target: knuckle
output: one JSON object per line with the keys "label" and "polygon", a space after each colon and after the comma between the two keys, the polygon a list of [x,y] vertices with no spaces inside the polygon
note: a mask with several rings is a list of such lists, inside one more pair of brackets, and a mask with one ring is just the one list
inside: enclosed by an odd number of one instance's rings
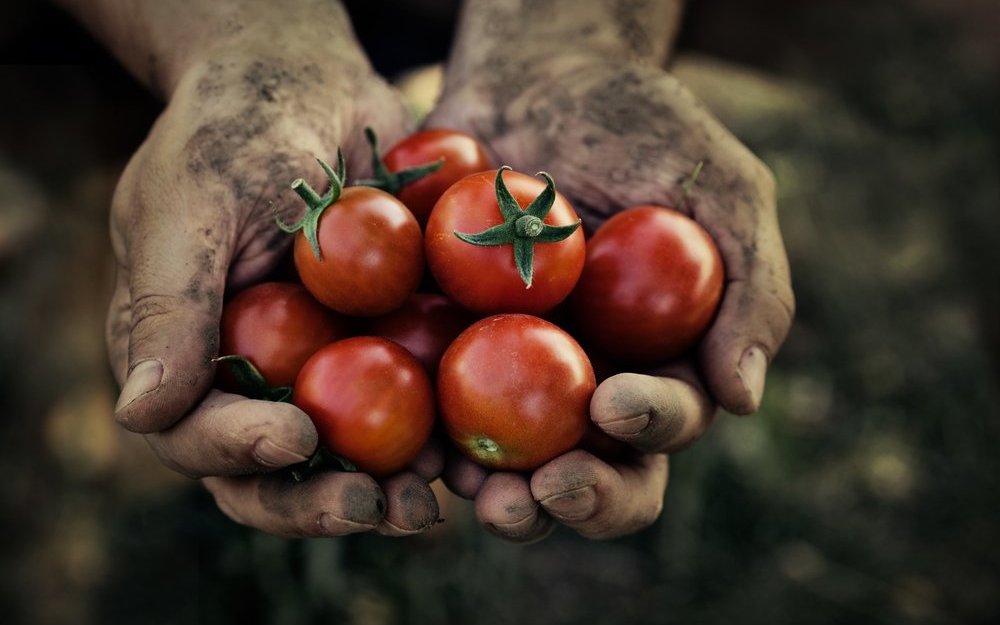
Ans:
{"label": "knuckle", "polygon": [[183,304],[177,296],[150,293],[140,295],[133,299],[131,306],[132,317],[131,325],[133,332],[139,324],[145,324],[176,315],[179,311],[183,310]]}

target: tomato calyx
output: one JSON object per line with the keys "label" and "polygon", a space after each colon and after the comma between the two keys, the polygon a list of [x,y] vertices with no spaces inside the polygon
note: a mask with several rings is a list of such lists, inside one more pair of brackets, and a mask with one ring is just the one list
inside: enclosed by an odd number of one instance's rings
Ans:
{"label": "tomato calyx", "polygon": [[550,211],[556,198],[555,183],[551,176],[545,172],[535,174],[546,179],[546,187],[526,208],[522,209],[503,181],[502,172],[513,169],[508,166],[503,166],[498,169],[495,180],[495,187],[497,202],[505,222],[478,233],[465,233],[454,231],[455,236],[470,244],[481,246],[499,246],[509,244],[513,246],[515,263],[526,288],[531,288],[533,279],[534,243],[555,243],[565,240],[580,227],[581,221],[565,226],[551,226],[543,221]]}
{"label": "tomato calyx", "polygon": [[329,449],[321,444],[308,460],[295,466],[290,468],[290,473],[293,479],[297,482],[303,482],[313,475],[325,469],[339,470],[345,472],[358,472],[357,468],[353,463],[346,459],[333,453]]}
{"label": "tomato calyx", "polygon": [[321,197],[303,178],[298,178],[291,183],[290,188],[294,191],[305,201],[307,208],[305,215],[295,224],[287,225],[276,215],[277,226],[287,233],[292,234],[301,230],[309,243],[317,259],[322,261],[322,256],[318,240],[318,223],[323,211],[338,200],[345,185],[346,175],[346,166],[342,150],[338,148],[337,155],[337,172],[333,170],[330,165],[320,159],[317,160],[326,173],[330,183],[329,190]]}
{"label": "tomato calyx", "polygon": [[390,172],[384,162],[380,153],[377,136],[372,128],[366,126],[364,133],[372,151],[372,164],[373,178],[356,180],[354,184],[377,188],[393,195],[397,195],[404,187],[437,171],[444,165],[445,158],[443,157],[431,162],[402,169],[396,172]]}
{"label": "tomato calyx", "polygon": [[213,362],[226,364],[233,376],[241,393],[251,399],[265,400],[276,402],[290,402],[293,390],[291,386],[271,387],[257,368],[245,357],[238,355],[225,355],[213,359]]}

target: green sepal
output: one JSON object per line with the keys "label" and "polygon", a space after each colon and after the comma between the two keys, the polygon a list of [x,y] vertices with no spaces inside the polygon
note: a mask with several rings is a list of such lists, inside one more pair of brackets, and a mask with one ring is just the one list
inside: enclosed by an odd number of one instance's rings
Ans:
{"label": "green sepal", "polygon": [[238,355],[227,355],[214,358],[213,362],[225,364],[233,375],[241,393],[251,399],[290,403],[293,391],[291,386],[271,387],[256,367],[245,357]]}
{"label": "green sepal", "polygon": [[337,201],[341,194],[345,185],[346,175],[346,165],[342,150],[338,148],[337,155],[337,168],[336,172],[328,163],[320,159],[316,159],[329,179],[329,189],[322,197],[301,177],[292,182],[290,188],[296,192],[306,203],[307,209],[303,217],[296,223],[289,225],[284,223],[279,216],[275,217],[277,224],[284,232],[292,234],[301,230],[309,243],[317,259],[322,261],[322,256],[318,240],[318,226],[319,220],[324,210]]}
{"label": "green sepal", "polygon": [[535,242],[549,243],[553,243],[565,240],[575,232],[580,226],[582,222],[578,221],[576,223],[564,226],[553,226],[547,225],[539,235],[533,238]]}
{"label": "green sepal", "polygon": [[292,467],[289,470],[292,477],[296,482],[303,482],[316,473],[325,470],[332,470],[346,472],[357,472],[357,468],[353,463],[346,459],[333,453],[321,444],[308,460]]}
{"label": "green sepal", "polygon": [[520,237],[514,240],[513,245],[516,266],[521,277],[527,288],[531,288],[533,279],[533,272],[534,240]]}
{"label": "green sepal", "polygon": [[551,176],[545,172],[538,172],[546,181],[545,188],[523,211],[503,181],[502,172],[512,169],[508,166],[501,166],[498,170],[495,179],[495,193],[499,209],[504,219],[504,223],[478,233],[465,233],[454,231],[455,236],[468,243],[481,246],[513,245],[515,264],[526,288],[530,288],[533,281],[534,243],[555,243],[565,240],[575,232],[581,225],[580,221],[574,224],[563,226],[553,226],[542,222],[553,206],[556,196],[555,183]]}
{"label": "green sepal", "polygon": [[512,223],[505,223],[490,228],[479,233],[470,234],[458,232],[454,233],[458,238],[466,242],[481,246],[497,246],[512,243],[515,239],[514,228]]}
{"label": "green sepal", "polygon": [[512,171],[511,166],[503,165],[497,171],[495,179],[495,191],[496,197],[500,211],[506,222],[512,222],[522,216],[523,212],[520,206],[513,197],[502,178],[503,171]]}
{"label": "green sepal", "polygon": [[372,164],[373,178],[356,180],[354,184],[377,188],[396,196],[404,187],[437,171],[443,166],[445,158],[441,157],[435,161],[403,169],[397,172],[390,172],[382,159],[379,148],[377,136],[372,128],[366,126],[364,133],[372,151]]}
{"label": "green sepal", "polygon": [[554,181],[550,175],[546,172],[540,172],[536,175],[543,177],[547,183],[545,189],[524,209],[524,213],[538,218],[543,219],[548,215],[553,205],[556,195]]}

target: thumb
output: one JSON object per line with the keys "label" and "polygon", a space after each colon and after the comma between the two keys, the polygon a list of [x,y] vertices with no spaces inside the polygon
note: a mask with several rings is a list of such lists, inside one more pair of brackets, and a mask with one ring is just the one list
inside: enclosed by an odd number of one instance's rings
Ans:
{"label": "thumb", "polygon": [[[218,224],[211,226],[173,214],[146,211],[126,226],[124,262],[120,261],[120,277],[115,295],[109,327],[109,342],[117,371],[128,371],[115,410],[115,419],[128,430],[145,433],[164,430],[174,424],[202,398],[212,383],[215,369],[212,359],[217,355],[220,317],[231,242]],[[127,354],[114,354],[116,345],[127,345]]]}
{"label": "thumb", "polygon": [[759,198],[758,220],[755,227],[746,229],[741,237],[738,232],[713,232],[726,264],[727,284],[717,317],[699,348],[699,357],[706,384],[715,400],[732,414],[751,414],[759,408],[764,389],[767,367],[783,342],[792,323],[795,308],[788,263],[773,201],[773,181],[764,197]]}

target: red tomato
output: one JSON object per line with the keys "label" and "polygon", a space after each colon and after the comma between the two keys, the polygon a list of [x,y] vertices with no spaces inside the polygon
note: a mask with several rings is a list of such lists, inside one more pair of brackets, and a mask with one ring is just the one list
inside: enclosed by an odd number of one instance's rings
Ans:
{"label": "red tomato", "polygon": [[586,264],[580,280],[571,298],[571,304],[584,342],[618,359],[637,364],[646,364],[677,357],[695,345],[712,322],[720,301],[724,284],[723,262],[710,235],[695,221],[674,210],[645,204],[620,212],[599,227],[588,243]]}
{"label": "red tomato", "polygon": [[404,347],[420,361],[433,379],[436,374],[441,357],[452,341],[476,320],[473,316],[443,295],[424,293],[417,293],[410,297],[400,308],[385,315],[372,319],[367,330],[368,334],[389,339]]}
{"label": "red tomato", "polygon": [[[327,344],[350,335],[350,326],[347,320],[316,301],[302,285],[294,283],[272,282],[259,284],[241,292],[224,305],[221,319],[220,338],[220,355],[242,355],[255,366],[271,387],[291,386],[302,366],[312,354]],[[232,388],[231,381],[226,379],[224,367],[220,371],[224,385]]]}
{"label": "red tomato", "polygon": [[402,347],[388,340],[374,337],[354,337],[331,344],[314,354],[303,367],[295,383],[293,400],[314,422],[321,442],[332,452],[354,463],[360,470],[377,477],[393,475],[412,461],[427,441],[432,429],[435,411],[431,382],[419,361]]}
{"label": "red tomato", "polygon": [[330,189],[322,198],[301,179],[294,181],[291,186],[306,202],[309,209],[301,222],[291,226],[278,222],[288,232],[297,231],[294,247],[295,266],[306,288],[322,303],[341,313],[357,316],[371,316],[385,313],[398,307],[416,290],[424,269],[421,228],[409,210],[392,195],[370,187],[342,187],[345,175],[342,155],[337,172],[321,161],[330,181]]}
{"label": "red tomato", "polygon": [[440,415],[450,437],[461,451],[480,464],[500,470],[532,470],[577,446],[590,423],[589,404],[596,386],[594,373],[585,353],[570,335],[551,323],[529,315],[509,314],[495,316],[479,321],[460,335],[447,350],[441,362],[437,381]]}
{"label": "red tomato", "polygon": [[[504,223],[495,188],[496,169],[467,176],[448,189],[435,206],[427,225],[425,236],[426,257],[432,273],[443,291],[462,306],[479,313],[516,312],[540,315],[553,308],[569,295],[581,273],[585,256],[584,236],[580,227],[564,240],[552,243],[537,242],[533,247],[533,275],[530,288],[526,285],[515,263],[514,245],[478,246],[462,240],[455,233],[478,233]],[[503,180],[522,211],[547,187],[544,181],[517,172],[505,171]],[[580,222],[574,210],[561,194],[556,193],[551,209],[542,221],[549,226],[567,227]]]}
{"label": "red tomato", "polygon": [[396,195],[414,214],[421,226],[426,225],[430,213],[440,196],[453,184],[467,175],[492,168],[490,160],[480,143],[470,135],[455,130],[443,129],[428,129],[411,134],[391,148],[384,156],[383,160],[388,170],[394,173],[407,168],[423,165],[444,158],[440,169],[403,187]]}

